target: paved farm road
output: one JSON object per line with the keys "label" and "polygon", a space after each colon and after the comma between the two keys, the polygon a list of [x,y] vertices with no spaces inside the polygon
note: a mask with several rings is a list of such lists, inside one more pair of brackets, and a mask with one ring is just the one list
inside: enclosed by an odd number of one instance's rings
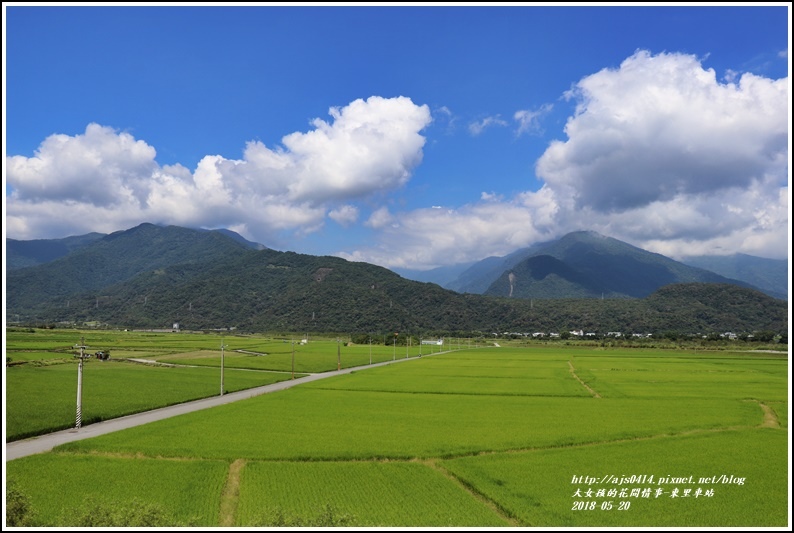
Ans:
{"label": "paved farm road", "polygon": [[[85,439],[167,418],[281,390],[312,381],[350,373],[354,371],[416,359],[413,357],[409,359],[400,359],[334,371],[314,374],[293,380],[289,380],[259,387],[198,400],[91,424],[77,429],[71,429],[12,442],[6,444],[5,453],[5,462],[26,456],[49,451],[56,446],[69,442]],[[430,355],[437,355],[443,352]]]}

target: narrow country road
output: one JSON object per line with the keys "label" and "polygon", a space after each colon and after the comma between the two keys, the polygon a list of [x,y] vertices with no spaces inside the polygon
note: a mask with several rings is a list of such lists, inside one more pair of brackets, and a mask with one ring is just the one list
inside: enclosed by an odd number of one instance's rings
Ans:
{"label": "narrow country road", "polygon": [[[89,438],[183,414],[258,396],[264,394],[287,389],[300,384],[340,375],[348,374],[354,371],[381,366],[403,361],[414,360],[418,357],[413,357],[348,368],[335,371],[313,374],[303,377],[254,388],[170,406],[83,426],[79,430],[75,428],[12,442],[5,444],[5,462],[30,455],[47,452],[61,444]],[[438,355],[444,352],[422,356]]]}

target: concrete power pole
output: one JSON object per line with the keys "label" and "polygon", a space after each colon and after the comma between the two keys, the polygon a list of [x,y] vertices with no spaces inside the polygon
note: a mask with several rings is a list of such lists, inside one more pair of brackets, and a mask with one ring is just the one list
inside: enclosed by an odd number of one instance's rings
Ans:
{"label": "concrete power pole", "polygon": [[75,348],[80,348],[80,354],[75,356],[79,358],[78,365],[77,395],[76,414],[76,422],[75,429],[80,429],[82,424],[82,383],[83,365],[84,359],[91,356],[85,354],[85,350],[87,347],[84,343],[84,338],[82,337],[79,345],[75,345]]}
{"label": "concrete power pole", "polygon": [[221,345],[221,371],[220,394],[221,397],[224,393],[224,357],[225,353],[224,352],[226,346],[223,342],[223,338],[222,336]]}

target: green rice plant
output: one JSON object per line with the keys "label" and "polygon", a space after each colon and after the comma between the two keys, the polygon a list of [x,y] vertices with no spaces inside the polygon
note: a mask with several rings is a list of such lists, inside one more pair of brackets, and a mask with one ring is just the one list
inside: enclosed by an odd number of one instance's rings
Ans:
{"label": "green rice plant", "polygon": [[[340,349],[343,368],[368,364],[371,352],[373,363],[395,358],[416,357],[423,351],[426,356],[431,347],[355,344],[349,343],[345,336],[329,338],[295,335],[276,338],[263,335],[246,335],[215,332],[210,334],[196,333],[187,333],[90,330],[35,330],[31,333],[26,330],[13,329],[8,331],[7,350],[11,352],[22,351],[38,351],[44,357],[63,357],[49,354],[62,353],[70,354],[75,352],[74,346],[83,339],[91,350],[108,350],[120,357],[140,357],[154,355],[175,355],[183,364],[220,365],[209,360],[190,361],[183,354],[205,351],[220,351],[221,344],[228,346],[227,352],[251,352],[269,357],[250,357],[231,362],[241,368],[249,368],[277,370],[291,370],[291,349],[294,342],[297,358],[296,363],[303,372],[317,372],[337,369],[337,344]],[[433,352],[439,352],[444,347],[432,347]]]}
{"label": "green rice plant", "polygon": [[[181,368],[157,367],[121,362],[88,360],[84,364],[83,376],[82,419],[85,425],[99,421],[220,394],[220,371],[203,368]],[[74,426],[76,415],[76,399],[78,364],[73,363],[42,367],[23,366],[7,368],[6,373],[5,407],[6,419],[6,440],[10,441]],[[224,376],[224,388],[230,392],[273,383],[292,378],[288,373],[250,372],[229,369]]]}
{"label": "green rice plant", "polygon": [[299,515],[290,513],[279,507],[274,509],[269,509],[267,513],[260,514],[255,521],[256,527],[301,527],[305,528],[310,527],[321,527],[325,528],[332,527],[347,527],[355,524],[355,517],[341,512],[328,503],[316,509],[312,515]]}
{"label": "green rice plant", "polygon": [[16,350],[6,350],[6,358],[13,362],[28,361],[39,361],[68,360],[73,359],[73,354],[69,353],[50,351]]}
{"label": "green rice plant", "polygon": [[49,350],[71,350],[76,343],[80,342],[81,337],[103,344],[113,343],[117,339],[124,336],[125,332],[90,330],[92,331],[68,330],[53,330],[37,329],[31,331],[7,330],[6,337],[6,345],[8,349]]}
{"label": "green rice plant", "polygon": [[521,361],[521,365],[513,361],[495,366],[493,361],[464,360],[460,361],[444,355],[436,357],[426,357],[412,363],[371,369],[331,380],[318,381],[305,386],[315,388],[360,391],[375,391],[448,394],[556,396],[590,397],[590,393],[572,376],[565,360],[547,361]]}
{"label": "green rice plant", "polygon": [[79,342],[80,338],[73,335],[68,339],[57,340],[44,338],[18,339],[8,338],[6,344],[6,349],[11,350],[18,350],[65,351],[71,350],[75,343]]}
{"label": "green rice plant", "polygon": [[[52,454],[48,453],[21,458],[6,464],[7,479],[12,481],[27,495],[37,523],[46,526],[68,526],[87,525],[86,512],[104,513],[106,519],[112,519],[113,512],[122,510],[121,516],[144,518],[141,512],[163,510],[164,518],[183,525],[212,526],[218,524],[220,494],[225,483],[229,465],[223,461],[190,461]],[[102,516],[95,516],[94,520],[100,520]]]}
{"label": "green rice plant", "polygon": [[167,355],[167,353],[153,350],[133,349],[125,349],[114,349],[110,352],[113,359],[152,359],[160,356]]}
{"label": "green rice plant", "polygon": [[[646,439],[507,454],[494,454],[441,461],[443,467],[528,527],[784,527],[788,524],[787,499],[787,436],[785,431],[765,429],[745,429]],[[617,494],[610,494],[608,489],[615,489]],[[675,488],[679,497],[672,497]],[[631,489],[640,489],[633,495]],[[713,495],[705,494],[711,488]]]}
{"label": "green rice plant", "polygon": [[[291,371],[293,367],[293,347],[294,349],[294,371],[315,373],[366,365],[370,363],[369,346],[346,346],[342,343],[323,341],[312,342],[304,344],[283,341],[272,343],[265,343],[245,348],[238,348],[230,343],[225,351],[225,366],[232,368],[239,368],[282,371]],[[159,361],[176,364],[185,364],[216,367],[220,365],[221,353],[219,349],[210,351],[196,351],[176,354],[155,358]],[[393,354],[392,347],[372,346],[372,363],[406,358],[406,348],[402,347],[402,356]],[[412,347],[408,352],[409,357],[419,357],[418,347]]]}
{"label": "green rice plant", "polygon": [[255,348],[273,340],[262,336],[227,334],[178,333],[93,330],[38,330],[32,332],[13,330],[7,331],[7,349],[18,350],[61,350],[70,351],[81,339],[94,350],[105,349],[110,350],[119,349],[165,351],[170,353],[206,349],[219,349],[222,340],[224,344],[233,343],[236,348]]}
{"label": "green rice plant", "polygon": [[357,374],[331,382],[316,382],[309,385],[313,388],[358,391],[402,392],[409,393],[493,395],[540,396],[556,396],[589,397],[590,395],[581,385],[573,380],[551,380],[524,378],[484,378],[449,376],[422,376],[415,378],[411,376],[396,377],[389,375],[367,376],[363,377]]}
{"label": "green rice plant", "polygon": [[765,402],[774,412],[776,418],[779,425],[781,429],[787,430],[789,426],[789,416],[788,403],[784,401],[773,401],[771,402]]}
{"label": "green rice plant", "polygon": [[[787,495],[788,362],[785,355],[693,352],[649,349],[598,349],[559,345],[480,349],[413,357],[402,363],[301,384],[294,388],[60,446],[58,451],[38,457],[83,458],[89,463],[111,456],[162,463],[243,462],[236,525],[290,527],[490,525],[491,518],[461,518],[484,500],[490,516],[531,527],[636,526],[780,526]],[[585,509],[593,498],[575,495],[575,476],[605,476],[622,476],[693,476],[702,486],[713,485],[715,494],[672,498],[670,494],[613,498],[611,509]],[[302,347],[307,367],[336,369],[337,345],[343,359],[369,361],[369,346],[343,346],[327,339],[312,341]],[[207,376],[216,395],[218,368],[161,369],[180,380],[163,379],[146,393],[154,397],[191,379],[172,370],[191,371],[193,377]],[[288,366],[292,339],[250,338],[252,350]],[[177,334],[167,350],[192,356],[168,356],[184,362],[192,358],[220,364],[220,350],[177,343]],[[27,475],[45,485],[66,476],[62,470],[33,466]],[[75,364],[26,369],[36,376],[48,376],[60,367],[74,384]],[[180,524],[201,513],[173,512],[183,504],[167,501],[162,510]],[[54,523],[60,520],[60,500],[37,500]],[[144,387],[144,379],[112,382],[113,393]],[[56,389],[38,378],[31,380],[42,393],[41,408]],[[744,485],[706,482],[722,474],[745,477]],[[389,360],[390,346],[373,347],[373,360]],[[130,351],[158,351],[143,338],[130,336],[138,345]],[[176,491],[182,486],[167,473],[160,477]],[[140,508],[147,514],[159,502],[143,499]],[[109,364],[90,361],[85,375],[102,368]],[[245,356],[226,350],[226,363]],[[454,493],[448,505],[433,495]],[[199,523],[218,526],[218,514]],[[7,463],[9,478],[17,463],[33,457]],[[229,368],[226,374],[259,375]],[[228,501],[215,495],[215,508]],[[450,516],[449,506],[466,510]],[[601,396],[595,398],[580,379]],[[652,487],[672,490],[670,483]],[[67,395],[73,407],[74,389]],[[390,496],[378,501],[380,491]],[[23,368],[8,368],[9,375]],[[102,471],[105,462],[93,463]],[[154,369],[136,365],[142,372]]]}
{"label": "green rice plant", "polygon": [[311,525],[316,519],[318,509],[334,509],[337,515],[348,517],[344,525],[362,527],[491,527],[508,525],[507,521],[461,486],[427,465],[416,462],[251,462],[246,465],[241,474],[240,497],[236,525],[243,526],[284,525]]}
{"label": "green rice plant", "polygon": [[286,391],[257,397],[197,413],[191,413],[91,439],[63,445],[62,449],[86,452],[140,453],[150,456],[305,460],[435,457],[471,454],[486,451],[549,447],[632,438],[712,428],[759,425],[763,417],[762,409],[754,402],[701,399],[660,399],[616,400],[595,398],[403,393],[311,389],[300,385]]}
{"label": "green rice plant", "polygon": [[730,359],[709,359],[701,361],[682,360],[673,358],[591,357],[578,356],[573,361],[577,375],[603,396],[617,398],[662,397],[700,397],[748,399],[781,400],[786,398],[788,373],[785,362],[780,360],[754,361],[749,364]]}

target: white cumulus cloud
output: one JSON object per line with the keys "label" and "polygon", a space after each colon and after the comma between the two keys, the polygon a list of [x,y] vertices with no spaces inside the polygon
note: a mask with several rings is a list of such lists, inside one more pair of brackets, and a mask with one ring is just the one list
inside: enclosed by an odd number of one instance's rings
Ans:
{"label": "white cumulus cloud", "polygon": [[358,218],[359,212],[357,207],[350,205],[344,205],[339,208],[329,211],[329,217],[341,225],[346,227],[355,223]]}
{"label": "white cumulus cloud", "polygon": [[[404,186],[422,160],[425,139],[421,132],[431,121],[429,107],[416,105],[407,97],[385,98],[374,96],[329,109],[330,121],[314,119],[311,131],[291,133],[282,138],[282,145],[269,148],[257,141],[248,142],[241,160],[226,159],[215,154],[203,157],[193,172],[181,165],[157,165],[155,148],[127,133],[90,123],[83,134],[72,136],[57,133],[45,139],[32,158],[19,155],[6,157],[7,180],[11,193],[7,199],[7,234],[14,238],[60,237],[92,231],[115,231],[144,221],[203,227],[247,227],[248,237],[269,241],[280,231],[294,231],[302,235],[320,229],[327,215],[342,225],[354,223],[359,215],[352,201]],[[94,213],[88,218],[75,217],[76,213]]]}
{"label": "white cumulus cloud", "polygon": [[618,212],[672,199],[680,195],[693,196],[735,188],[743,189],[758,181],[772,180],[784,185],[787,176],[788,108],[788,79],[773,80],[746,73],[735,83],[719,84],[713,70],[703,68],[695,56],[679,54],[651,54],[642,50],[624,61],[618,69],[606,69],[581,80],[569,95],[579,101],[575,112],[564,128],[569,140],[553,142],[537,163],[536,174],[560,194],[574,198],[577,206],[605,212]]}
{"label": "white cumulus cloud", "polygon": [[[788,129],[790,91],[788,78],[775,80],[751,74],[728,71],[721,79],[698,58],[687,54],[637,52],[615,69],[606,69],[580,79],[564,96],[575,101],[576,109],[565,125],[566,140],[552,141],[536,163],[536,176],[543,184],[538,191],[527,190],[505,201],[491,193],[481,193],[479,202],[451,212],[424,210],[396,214],[397,227],[384,227],[379,244],[341,255],[387,266],[425,268],[504,255],[530,244],[582,229],[595,231],[671,257],[741,252],[766,257],[786,257],[789,240]],[[514,117],[521,127],[532,128],[538,115],[519,111]],[[486,119],[471,132],[480,131],[489,124]]]}
{"label": "white cumulus cloud", "polygon": [[504,255],[545,236],[535,227],[543,225],[542,221],[536,221],[532,211],[517,203],[489,202],[464,206],[458,209],[440,209],[428,208],[385,216],[386,212],[382,210],[378,219],[379,225],[371,225],[381,229],[380,246],[338,254],[352,261],[365,261],[392,267],[415,268],[419,265],[429,268],[442,265],[468,261],[488,255]]}
{"label": "white cumulus cloud", "polygon": [[384,206],[384,207],[379,208],[372,213],[366,222],[366,225],[375,229],[379,229],[393,223],[394,218],[390,213],[388,208]]}
{"label": "white cumulus cloud", "polygon": [[60,134],[51,135],[41,144],[33,157],[14,156],[6,157],[7,181],[15,189],[15,199],[35,203],[49,200],[88,203],[96,205],[117,205],[132,200],[145,208],[147,193],[147,179],[157,167],[155,160],[156,152],[154,148],[124,132],[118,133],[112,129],[92,123],[87,126],[85,133],[71,137]]}

